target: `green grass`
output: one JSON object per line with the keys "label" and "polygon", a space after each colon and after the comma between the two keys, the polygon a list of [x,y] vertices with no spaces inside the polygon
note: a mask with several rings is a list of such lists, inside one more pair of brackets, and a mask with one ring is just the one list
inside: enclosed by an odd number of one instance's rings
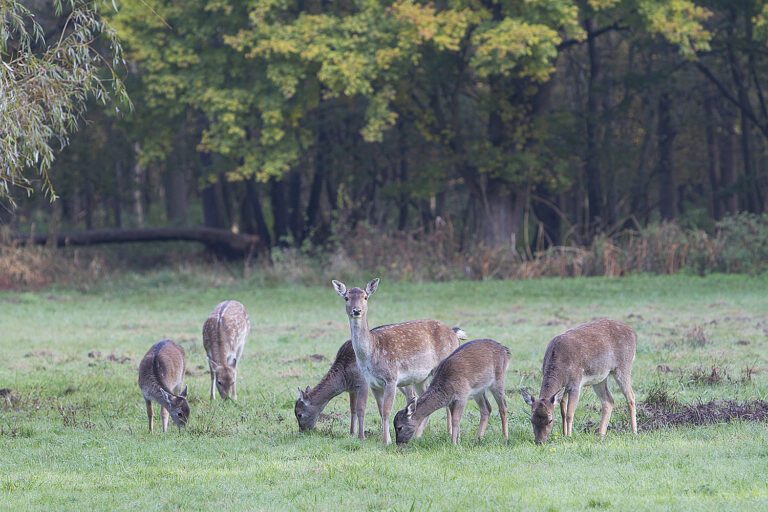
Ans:
{"label": "green grass", "polygon": [[[156,510],[199,509],[236,510],[520,510],[680,510],[767,509],[768,500],[768,429],[766,423],[738,423],[659,430],[634,436],[626,432],[626,403],[612,382],[616,407],[607,438],[601,442],[588,429],[600,416],[594,392],[586,389],[576,415],[574,438],[566,439],[555,433],[547,446],[534,446],[525,406],[515,391],[524,385],[538,392],[541,360],[548,339],[566,328],[600,315],[626,321],[638,331],[638,353],[634,368],[635,392],[641,402],[654,387],[665,386],[682,402],[716,399],[767,399],[768,390],[768,276],[636,276],[619,279],[553,279],[511,282],[393,283],[384,279],[369,308],[371,325],[430,317],[462,326],[471,337],[492,337],[509,346],[512,354],[507,383],[511,418],[509,443],[503,442],[496,410],[484,441],[472,440],[480,416],[474,403],[466,408],[460,447],[450,446],[442,411],[434,417],[424,437],[403,449],[381,446],[373,397],[369,398],[366,442],[349,438],[346,396],[332,401],[315,434],[299,435],[292,412],[297,386],[314,385],[331,363],[305,357],[316,352],[330,358],[349,335],[342,302],[330,287],[266,286],[250,283],[219,287],[204,276],[171,272],[129,277],[82,292],[55,288],[33,293],[0,292],[0,387],[12,388],[21,398],[16,409],[0,403],[0,510]],[[165,336],[177,340],[187,351],[192,414],[187,431],[147,434],[144,403],[136,383],[138,361],[151,344]],[[240,371],[239,403],[209,403],[200,331],[203,320],[218,301],[235,297],[248,307],[253,327]],[[692,376],[717,366],[724,379],[713,386]],[[105,360],[108,354],[131,357],[128,363]],[[747,365],[759,369],[749,380],[743,374]],[[704,340],[691,333],[695,327],[703,328]],[[657,365],[668,365],[672,372],[657,372]],[[105,357],[87,357],[95,349]]]}

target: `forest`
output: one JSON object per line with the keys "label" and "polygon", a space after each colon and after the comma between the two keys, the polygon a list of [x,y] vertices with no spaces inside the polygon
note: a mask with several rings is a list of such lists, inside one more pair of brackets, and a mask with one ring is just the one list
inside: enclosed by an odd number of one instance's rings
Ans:
{"label": "forest", "polygon": [[[1,221],[13,230],[46,232],[169,227],[204,227],[257,236],[259,252],[276,247],[326,247],[347,242],[363,229],[369,237],[408,232],[418,239],[449,226],[459,253],[479,247],[537,251],[562,245],[588,245],[596,238],[667,222],[712,233],[723,219],[740,212],[765,213],[768,188],[768,73],[768,2],[747,0],[422,1],[224,0],[86,2],[79,0],[52,4],[46,1],[2,2],[4,30],[0,137],[6,144],[21,133],[7,126],[14,115],[14,88],[26,87],[12,65],[58,50],[72,37],[93,81],[89,89],[51,89],[53,94],[28,99],[32,105],[75,94],[75,104],[53,105],[48,111],[69,116],[58,131],[37,133],[48,154],[31,145],[17,149],[27,160],[0,155],[3,176]],[[25,43],[13,21],[33,16],[42,33]]]}

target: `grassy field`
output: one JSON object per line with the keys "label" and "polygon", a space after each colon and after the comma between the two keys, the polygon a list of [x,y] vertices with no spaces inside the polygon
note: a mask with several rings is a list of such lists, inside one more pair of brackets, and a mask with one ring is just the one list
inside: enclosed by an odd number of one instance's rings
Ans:
{"label": "grassy field", "polygon": [[[327,369],[336,350],[349,334],[342,301],[330,287],[264,286],[255,284],[217,285],[193,274],[160,273],[129,277],[83,292],[53,289],[30,293],[0,292],[0,388],[12,389],[14,398],[0,399],[0,510],[158,510],[502,510],[701,510],[768,509],[768,424],[749,422],[643,430],[637,437],[626,432],[626,403],[612,381],[616,406],[607,437],[602,443],[590,431],[599,418],[598,398],[588,389],[582,396],[571,439],[562,438],[555,429],[550,444],[535,447],[526,408],[516,391],[524,385],[538,392],[541,360],[548,339],[566,328],[601,315],[627,321],[640,336],[633,377],[639,403],[660,388],[688,404],[714,399],[768,399],[768,276],[688,276],[415,284],[388,282],[385,276],[369,307],[371,325],[428,317],[463,326],[470,337],[492,337],[511,348],[509,376],[510,440],[504,443],[495,409],[486,438],[478,444],[473,439],[480,413],[472,402],[466,409],[460,447],[451,447],[440,411],[423,438],[402,449],[381,446],[374,400],[369,398],[365,442],[349,437],[346,395],[331,402],[315,434],[300,436],[292,410],[298,386],[314,385]],[[177,340],[187,351],[192,414],[187,430],[148,434],[143,401],[136,382],[138,361],[151,344],[165,336]],[[200,328],[217,301],[236,298],[248,307],[253,327],[240,371],[239,403],[209,403]]]}

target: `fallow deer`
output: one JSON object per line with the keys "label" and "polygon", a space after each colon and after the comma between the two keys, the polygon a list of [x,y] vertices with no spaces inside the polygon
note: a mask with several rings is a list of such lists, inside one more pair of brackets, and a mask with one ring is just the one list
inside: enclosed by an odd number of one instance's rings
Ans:
{"label": "fallow deer", "polygon": [[[294,411],[301,432],[313,429],[320,414],[329,401],[345,391],[349,393],[349,400],[351,417],[350,434],[354,435],[356,427],[359,439],[365,440],[364,419],[368,393],[368,385],[358,367],[351,340],[347,340],[339,349],[334,361],[326,374],[314,388],[307,386],[305,390],[298,389],[299,395],[295,404]],[[400,388],[408,399],[416,395],[412,387]]]}
{"label": "fallow deer", "polygon": [[250,328],[249,318],[244,306],[239,302],[232,299],[219,303],[203,324],[203,342],[209,365],[211,382],[210,389],[210,399],[215,400],[215,390],[217,389],[223,399],[230,398],[237,400],[237,369]]}
{"label": "fallow deer", "polygon": [[[389,418],[398,387],[413,385],[418,393],[423,393],[425,386],[425,381],[435,367],[457,347],[460,339],[466,339],[466,334],[458,328],[452,329],[443,323],[433,320],[420,320],[381,326],[373,330],[369,329],[367,320],[368,300],[378,287],[379,279],[374,279],[366,285],[365,289],[357,288],[348,289],[344,284],[336,280],[332,281],[335,290],[346,302],[346,312],[349,318],[352,344],[360,370],[376,399],[382,422],[382,441],[390,445]],[[417,428],[416,436],[420,435],[426,424],[426,420]]]}
{"label": "fallow deer", "polygon": [[162,340],[151,347],[140,362],[138,383],[145,400],[148,419],[149,432],[153,432],[153,410],[152,401],[159,403],[161,407],[162,431],[167,432],[169,414],[174,423],[180,427],[186,425],[190,413],[190,409],[187,399],[187,386],[181,387],[185,370],[185,355],[183,349],[171,340]]}
{"label": "fallow deer", "polygon": [[453,445],[458,443],[460,432],[460,421],[468,399],[473,398],[479,406],[481,414],[477,437],[479,441],[484,435],[492,409],[485,393],[489,390],[498,404],[504,438],[508,440],[507,407],[505,397],[505,381],[510,352],[508,348],[491,339],[476,339],[462,345],[438,365],[434,372],[429,388],[420,397],[410,400],[406,408],[395,414],[394,423],[397,444],[405,444],[412,438],[422,421],[438,408],[448,407],[451,413],[452,428],[451,433]]}
{"label": "fallow deer", "polygon": [[521,390],[524,401],[531,406],[535,443],[545,443],[552,428],[554,416],[554,407],[559,401],[561,414],[563,435],[568,436],[572,434],[574,412],[579,400],[581,387],[591,385],[601,401],[601,419],[597,431],[601,437],[605,435],[614,402],[608,387],[607,376],[612,375],[628,402],[632,432],[637,433],[635,401],[631,380],[632,365],[635,357],[637,336],[632,328],[623,323],[607,319],[599,319],[568,330],[552,339],[546,349],[543,365],[543,378],[538,399],[532,396],[525,390]]}

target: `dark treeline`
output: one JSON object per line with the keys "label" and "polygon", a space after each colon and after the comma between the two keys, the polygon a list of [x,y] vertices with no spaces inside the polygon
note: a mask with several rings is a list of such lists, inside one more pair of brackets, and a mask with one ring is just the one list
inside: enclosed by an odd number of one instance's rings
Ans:
{"label": "dark treeline", "polygon": [[258,235],[266,247],[310,244],[322,246],[362,222],[380,231],[408,230],[429,232],[444,221],[452,223],[465,249],[479,243],[487,247],[589,244],[593,237],[668,219],[709,230],[722,217],[740,211],[764,213],[768,191],[768,126],[765,3],[757,1],[497,2],[330,2],[315,0],[286,2],[184,1],[125,2],[111,19],[127,56],[125,83],[135,108],[119,114],[95,106],[51,169],[59,200],[51,205],[43,197],[21,200],[12,224],[25,228],[38,219],[70,229],[200,225]]}

